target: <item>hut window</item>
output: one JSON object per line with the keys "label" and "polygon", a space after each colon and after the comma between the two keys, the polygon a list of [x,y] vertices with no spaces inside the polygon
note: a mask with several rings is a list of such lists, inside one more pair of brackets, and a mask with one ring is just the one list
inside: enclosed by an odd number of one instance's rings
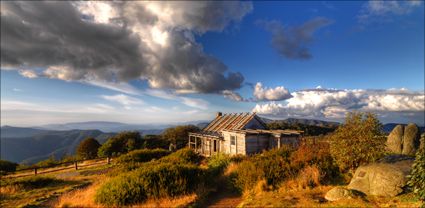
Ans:
{"label": "hut window", "polygon": [[236,137],[234,136],[230,136],[230,141],[231,145],[235,145],[236,143]]}

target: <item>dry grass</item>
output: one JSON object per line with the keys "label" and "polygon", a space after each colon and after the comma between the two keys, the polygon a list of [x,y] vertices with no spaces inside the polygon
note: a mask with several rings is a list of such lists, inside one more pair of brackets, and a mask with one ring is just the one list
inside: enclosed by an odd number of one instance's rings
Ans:
{"label": "dry grass", "polygon": [[287,184],[283,184],[280,189],[273,191],[265,191],[257,193],[254,195],[245,196],[244,201],[237,207],[420,207],[420,202],[411,194],[405,194],[394,197],[369,197],[363,198],[361,197],[336,201],[334,202],[324,201],[324,195],[335,186],[318,186],[314,188],[306,189],[288,189]]}
{"label": "dry grass", "polygon": [[96,193],[97,188],[99,187],[106,178],[105,176],[98,176],[92,185],[89,186],[85,188],[72,191],[61,196],[58,199],[53,205],[53,207],[101,207],[103,206],[97,205],[94,201],[94,197]]}
{"label": "dry grass", "polygon": [[300,171],[300,172],[296,178],[285,181],[282,185],[285,189],[294,190],[299,190],[312,188],[320,185],[320,180],[321,174],[319,169],[315,166],[308,166],[304,168]]}
{"label": "dry grass", "polygon": [[142,204],[138,204],[131,207],[134,207],[142,208],[145,207],[186,207],[191,204],[195,202],[197,200],[197,196],[196,194],[192,194],[190,195],[186,195],[178,197],[172,198],[151,199],[149,199],[145,202]]}

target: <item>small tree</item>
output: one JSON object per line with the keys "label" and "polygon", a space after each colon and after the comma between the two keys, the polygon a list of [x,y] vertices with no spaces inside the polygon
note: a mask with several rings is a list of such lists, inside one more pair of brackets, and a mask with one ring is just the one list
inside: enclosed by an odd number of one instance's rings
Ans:
{"label": "small tree", "polygon": [[140,148],[142,144],[142,141],[141,136],[139,132],[122,132],[110,138],[100,147],[98,151],[98,155],[102,157],[107,157],[121,154],[122,153],[126,153],[133,150]]}
{"label": "small tree", "polygon": [[77,148],[77,154],[78,158],[87,159],[91,159],[96,158],[99,147],[101,146],[97,140],[93,138],[89,137],[80,142],[79,146]]}
{"label": "small tree", "polygon": [[199,128],[193,125],[184,125],[182,126],[178,126],[171,128],[166,129],[162,134],[162,138],[170,142],[171,143],[175,144],[178,149],[182,148],[186,146],[187,146],[189,132],[198,132]]}
{"label": "small tree", "polygon": [[342,170],[348,170],[346,169],[354,170],[360,165],[375,161],[383,155],[385,146],[385,137],[382,129],[382,125],[377,118],[375,114],[369,113],[354,112],[352,113],[348,113],[344,123],[340,126],[337,129],[334,133],[330,135],[331,147],[331,153]]}
{"label": "small tree", "polygon": [[0,175],[7,174],[5,173],[12,172],[16,171],[16,169],[18,165],[19,164],[8,161],[4,160],[0,160]]}
{"label": "small tree", "polygon": [[416,154],[416,158],[414,163],[412,167],[411,173],[408,177],[409,180],[407,184],[411,187],[413,188],[413,192],[417,195],[422,203],[422,207],[425,207],[425,151],[424,149],[420,149]]}

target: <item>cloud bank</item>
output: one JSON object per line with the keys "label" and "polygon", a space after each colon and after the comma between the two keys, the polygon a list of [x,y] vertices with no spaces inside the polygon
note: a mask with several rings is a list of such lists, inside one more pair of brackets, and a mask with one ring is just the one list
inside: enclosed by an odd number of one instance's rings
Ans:
{"label": "cloud bank", "polygon": [[292,96],[286,88],[282,86],[275,87],[277,88],[271,88],[263,87],[262,83],[258,82],[254,87],[254,91],[253,93],[255,100],[260,101],[276,101],[285,100],[291,98]]}
{"label": "cloud bank", "polygon": [[252,111],[266,116],[278,118],[293,117],[321,118],[337,120],[341,120],[348,111],[364,111],[377,113],[380,118],[389,122],[396,120],[410,122],[416,122],[422,125],[424,124],[425,100],[424,92],[415,92],[404,89],[374,90],[347,90],[325,89],[313,89],[309,90],[303,90],[291,93],[293,97],[281,103],[275,102],[271,102],[263,104],[257,104]]}
{"label": "cloud bank", "polygon": [[222,31],[229,25],[240,20],[252,10],[252,4],[248,2],[113,2],[98,1],[93,2],[15,2],[1,2],[1,68],[26,69],[20,74],[33,78],[40,76],[70,81],[80,81],[88,83],[118,83],[139,79],[147,81],[151,88],[162,89],[169,89],[181,92],[220,93],[225,90],[240,89],[244,79],[241,73],[231,71],[219,60],[205,53],[201,45],[195,41],[195,36],[210,31]]}
{"label": "cloud bank", "polygon": [[330,19],[322,17],[317,17],[310,20],[299,26],[289,27],[284,27],[280,22],[276,21],[259,21],[258,24],[264,26],[265,29],[272,33],[272,38],[271,42],[273,47],[276,49],[279,54],[286,58],[291,59],[297,59],[304,60],[312,58],[311,52],[308,47],[314,40],[313,36],[315,32],[319,29],[328,25],[332,24],[334,21]]}

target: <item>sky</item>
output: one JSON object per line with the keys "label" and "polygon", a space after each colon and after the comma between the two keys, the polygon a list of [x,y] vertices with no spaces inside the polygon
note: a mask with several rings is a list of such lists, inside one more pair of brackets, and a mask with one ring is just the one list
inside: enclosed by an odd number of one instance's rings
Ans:
{"label": "sky", "polygon": [[414,122],[423,126],[425,122],[424,67],[424,1],[290,1],[268,2],[231,1],[221,2],[145,2],[141,1],[121,2],[96,1],[80,2],[37,2],[1,1],[1,125],[24,126],[34,126],[55,123],[94,121],[111,121],[138,124],[198,121],[212,119],[218,111],[226,113],[255,112],[261,116],[274,119],[301,118],[342,121],[348,111],[375,112],[382,123],[397,122],[403,123]]}

